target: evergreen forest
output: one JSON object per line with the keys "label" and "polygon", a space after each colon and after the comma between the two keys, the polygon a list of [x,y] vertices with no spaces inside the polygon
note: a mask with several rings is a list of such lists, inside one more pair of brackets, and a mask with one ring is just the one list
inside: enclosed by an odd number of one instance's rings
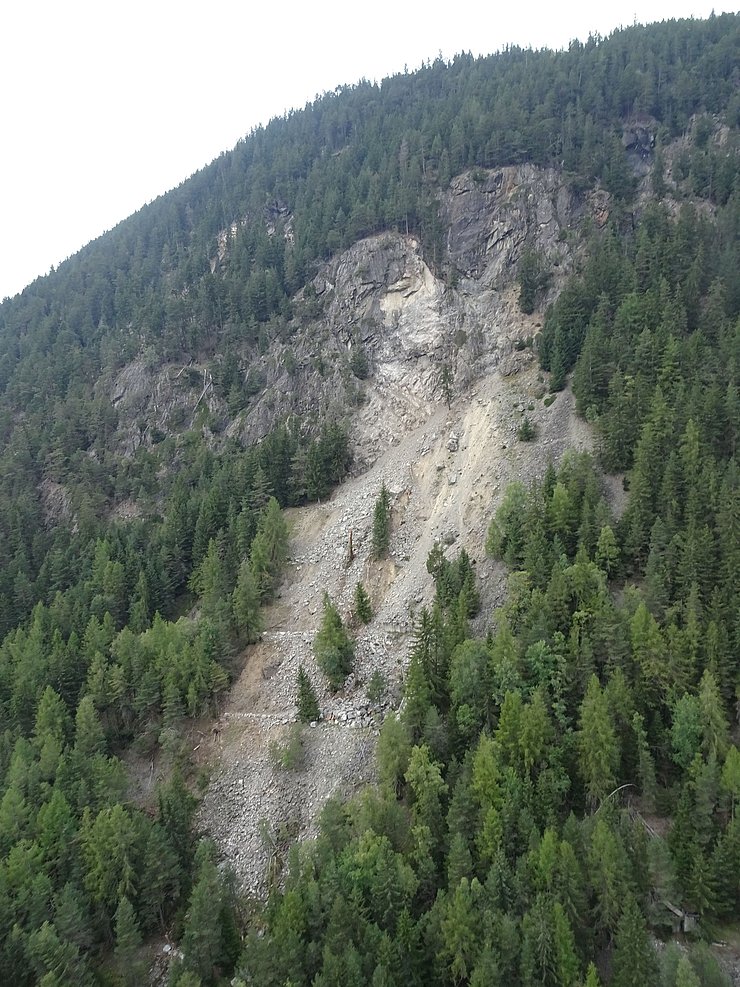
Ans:
{"label": "evergreen forest", "polygon": [[[284,987],[512,985],[552,987],[729,985],[710,945],[718,938],[740,944],[740,474],[737,444],[740,421],[740,18],[728,14],[621,30],[556,52],[509,48],[483,59],[462,55],[381,81],[344,86],[248,135],[232,150],[0,306],[0,878],[0,982],[19,987],[146,983],[145,943],[172,936],[181,950],[169,973],[169,987],[233,984]],[[318,840],[293,849],[266,902],[246,900],[195,821],[200,778],[188,755],[194,725],[218,715],[244,649],[258,639],[288,556],[289,531],[283,510],[326,498],[353,468],[348,419],[316,413],[309,422],[275,421],[257,444],[229,428],[264,390],[253,365],[274,341],[290,342],[321,309],[310,284],[324,261],[371,233],[388,230],[417,236],[431,270],[452,285],[439,197],[455,175],[522,163],[558,169],[576,191],[602,187],[613,204],[606,227],[578,229],[580,263],[547,313],[535,346],[553,391],[572,386],[578,409],[598,436],[595,456],[570,453],[537,483],[514,483],[491,514],[485,551],[508,568],[507,602],[485,616],[468,554],[434,551],[427,562],[436,602],[419,615],[401,708],[384,720],[377,743],[377,785],[323,807]],[[205,409],[163,431],[142,420],[136,448],[124,447],[109,382],[135,358],[157,365],[206,366],[225,409],[223,421]],[[341,687],[352,644],[335,629],[317,644],[331,682]],[[156,760],[168,767],[154,797],[136,799],[129,766]],[[392,538],[385,487],[373,516],[373,554],[382,559]],[[518,274],[524,312],[548,279],[530,255]],[[636,121],[656,134],[638,169],[623,135]],[[603,475],[622,476],[627,506],[618,517],[610,509]],[[316,720],[317,699],[304,673],[298,719]],[[369,596],[357,583],[357,623],[372,620]]]}

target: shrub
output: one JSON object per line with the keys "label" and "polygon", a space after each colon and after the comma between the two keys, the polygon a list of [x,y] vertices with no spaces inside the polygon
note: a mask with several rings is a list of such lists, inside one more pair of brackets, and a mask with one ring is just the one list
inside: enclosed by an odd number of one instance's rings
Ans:
{"label": "shrub", "polygon": [[303,767],[305,755],[303,736],[303,726],[299,721],[291,725],[287,738],[284,743],[272,742],[269,749],[271,758],[276,769],[288,771],[298,771]]}

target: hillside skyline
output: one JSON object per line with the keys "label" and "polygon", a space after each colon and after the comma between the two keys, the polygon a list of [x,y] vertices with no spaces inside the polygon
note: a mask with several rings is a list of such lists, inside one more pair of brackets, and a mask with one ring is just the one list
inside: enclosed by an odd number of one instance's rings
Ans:
{"label": "hillside skyline", "polygon": [[[447,60],[462,51],[482,56],[511,44],[558,49],[593,32],[605,35],[629,23],[721,13],[732,6],[690,2],[671,4],[658,0],[629,11],[617,2],[604,5],[596,14],[577,5],[566,12],[547,9],[496,14],[486,11],[457,22],[431,17],[423,21],[383,3],[358,37],[339,27],[332,0],[308,12],[292,12],[273,43],[254,50],[250,34],[271,38],[275,25],[253,13],[248,23],[237,5],[227,5],[220,23],[200,23],[191,7],[179,7],[176,21],[167,3],[145,17],[143,4],[129,5],[125,19],[94,18],[85,0],[79,0],[60,13],[49,7],[39,31],[37,10],[7,14],[7,35],[16,41],[0,72],[7,91],[15,92],[5,118],[8,146],[24,149],[4,162],[0,201],[4,221],[0,249],[0,299],[13,295],[154,199],[178,186],[255,128],[305,105],[319,94],[365,79],[377,81],[441,56]],[[236,38],[244,38],[242,60],[230,51]],[[227,24],[229,51],[224,50],[223,24]],[[198,71],[186,69],[198,61]]]}

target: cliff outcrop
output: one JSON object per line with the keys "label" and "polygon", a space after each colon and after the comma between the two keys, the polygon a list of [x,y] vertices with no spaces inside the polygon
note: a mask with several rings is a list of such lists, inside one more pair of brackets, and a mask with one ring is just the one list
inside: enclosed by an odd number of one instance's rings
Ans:
{"label": "cliff outcrop", "polygon": [[[423,422],[443,397],[441,382],[444,369],[455,395],[462,393],[496,367],[509,374],[526,359],[517,348],[538,334],[545,306],[555,297],[577,259],[583,223],[605,224],[610,200],[604,191],[578,192],[559,171],[526,165],[467,173],[454,179],[439,199],[439,218],[445,234],[444,260],[434,266],[423,243],[414,237],[391,231],[363,239],[328,261],[293,301],[293,317],[286,331],[262,352],[244,352],[245,373],[257,384],[247,407],[234,416],[211,383],[209,359],[194,356],[190,366],[149,366],[142,359],[124,368],[107,388],[119,415],[121,445],[129,452],[158,432],[166,434],[197,423],[199,409],[224,434],[257,441],[278,422],[294,418],[304,423],[329,415],[349,416],[361,463],[371,461],[406,429]],[[534,314],[524,317],[518,306],[517,272],[524,250],[536,253],[547,274],[547,287],[539,293]]]}

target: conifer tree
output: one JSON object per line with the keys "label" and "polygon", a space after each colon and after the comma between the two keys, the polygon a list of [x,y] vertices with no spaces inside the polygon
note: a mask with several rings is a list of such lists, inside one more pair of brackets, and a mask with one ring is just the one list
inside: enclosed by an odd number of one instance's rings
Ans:
{"label": "conifer tree", "polygon": [[455,889],[463,878],[471,879],[473,871],[472,859],[467,841],[461,832],[457,832],[452,835],[449,852],[447,858],[447,868],[448,888]]}
{"label": "conifer tree", "polygon": [[632,725],[636,741],[638,757],[638,774],[643,802],[645,807],[648,811],[654,811],[657,789],[654,759],[649,748],[647,734],[645,730],[643,720],[639,713],[635,712],[632,717]]}
{"label": "conifer tree", "polygon": [[606,573],[607,577],[612,577],[618,568],[620,559],[620,551],[613,531],[610,525],[602,527],[599,535],[594,558],[597,565]]}
{"label": "conifer tree", "polygon": [[729,746],[729,731],[722,698],[715,678],[709,670],[705,670],[700,681],[698,699],[703,728],[702,750],[706,756],[713,755],[719,759],[724,758]]}
{"label": "conifer tree", "polygon": [[289,535],[288,528],[276,499],[271,497],[260,515],[255,536],[251,545],[250,564],[261,600],[269,600],[274,592],[280,572],[287,556]]}
{"label": "conifer tree", "polygon": [[403,780],[408,767],[411,745],[408,730],[405,725],[395,713],[391,713],[386,718],[380,731],[377,752],[379,776],[382,783],[392,788],[395,793],[400,792]]}
{"label": "conifer tree", "polygon": [[375,559],[381,559],[387,554],[390,543],[390,498],[386,487],[383,482],[380,494],[376,502],[374,510],[372,532],[372,554]]}
{"label": "conifer tree", "polygon": [[[61,939],[54,926],[45,920],[39,927],[33,931],[24,944],[28,957],[32,962],[38,975],[33,981],[43,987],[67,987],[71,984],[81,987],[92,987],[95,981],[84,957],[74,944]],[[15,935],[20,931],[20,927],[16,926]]]}
{"label": "conifer tree", "polygon": [[252,566],[246,560],[240,564],[236,585],[231,598],[231,603],[235,626],[240,637],[247,644],[253,643],[258,639],[262,629],[262,620],[260,610],[260,594]]}
{"label": "conifer tree", "polygon": [[427,715],[432,701],[430,684],[421,657],[416,654],[412,654],[405,684],[405,700],[402,714],[403,722],[414,741],[418,741],[422,734]]}
{"label": "conifer tree", "polygon": [[296,702],[299,721],[306,723],[317,721],[320,717],[320,709],[316,693],[309,677],[302,665],[299,665],[297,680],[297,698]]}
{"label": "conifer tree", "polygon": [[142,569],[139,574],[129,612],[129,619],[128,626],[136,633],[144,632],[149,624],[150,608],[148,584],[144,570]]}
{"label": "conifer tree", "polygon": [[319,666],[326,676],[333,691],[337,691],[341,687],[352,668],[354,656],[354,643],[347,634],[338,611],[326,593],[323,602],[323,615],[321,625],[314,640],[314,652]]}
{"label": "conifer tree", "polygon": [[683,769],[687,770],[700,749],[703,729],[702,711],[697,697],[685,692],[674,705],[670,736],[672,749],[671,759]]}
{"label": "conifer tree", "polygon": [[663,636],[655,619],[644,604],[641,600],[630,623],[630,633],[633,656],[637,670],[636,683],[641,695],[647,700],[655,703],[666,696],[669,683],[669,668]]}
{"label": "conifer tree", "polygon": [[729,799],[731,810],[731,819],[734,820],[736,813],[736,806],[740,798],[740,750],[733,744],[729,749],[721,773],[721,787]]}
{"label": "conifer tree", "polygon": [[657,963],[655,951],[649,938],[644,918],[633,895],[628,895],[616,929],[612,984],[616,987],[643,987],[647,984],[655,983],[657,978]]}
{"label": "conifer tree", "polygon": [[598,975],[598,972],[593,962],[591,962],[588,967],[586,976],[585,987],[601,987],[601,982]]}
{"label": "conifer tree", "polygon": [[226,618],[228,605],[227,596],[230,588],[228,579],[219,545],[215,539],[211,539],[208,544],[207,550],[198,568],[194,571],[190,581],[190,585],[200,598],[202,616],[219,621]]}
{"label": "conifer tree", "polygon": [[712,853],[710,882],[714,892],[714,900],[717,916],[722,917],[737,914],[740,903],[740,819],[733,818],[718,840]]}
{"label": "conifer tree", "polygon": [[580,729],[578,739],[580,756],[579,763],[589,802],[595,807],[616,786],[616,772],[619,761],[619,748],[606,696],[602,691],[596,676],[592,674],[580,711]]}
{"label": "conifer tree", "polygon": [[105,738],[102,726],[93,702],[90,696],[84,696],[80,702],[75,719],[75,753],[84,760],[91,758],[95,755],[103,753],[105,749]]}
{"label": "conifer tree", "polygon": [[92,923],[87,910],[87,904],[85,896],[80,888],[71,883],[67,883],[56,897],[54,903],[54,924],[57,931],[62,940],[73,944],[83,953],[89,949],[93,938]]}
{"label": "conifer tree", "polygon": [[701,987],[701,982],[697,974],[692,967],[689,957],[684,954],[679,958],[676,972],[675,987]]}
{"label": "conifer tree", "polygon": [[528,985],[557,983],[558,960],[552,911],[548,896],[540,893],[522,919],[522,941],[521,950],[522,982]]}
{"label": "conifer tree", "polygon": [[368,624],[372,619],[372,609],[370,599],[361,582],[357,582],[354,595],[354,613],[357,620],[363,624]]}
{"label": "conifer tree", "polygon": [[517,434],[518,439],[523,442],[530,442],[534,440],[537,434],[537,429],[529,417],[525,416]]}
{"label": "conifer tree", "polygon": [[575,946],[574,934],[571,925],[563,907],[559,901],[555,901],[553,905],[553,922],[557,972],[559,983],[566,987],[575,987],[579,982],[579,964]]}
{"label": "conifer tree", "polygon": [[184,879],[183,871],[165,831],[158,822],[150,826],[144,851],[143,866],[143,876],[138,902],[138,909],[145,929],[163,928],[167,916],[178,904]]}
{"label": "conifer tree", "polygon": [[377,706],[381,703],[387,692],[387,682],[385,677],[379,669],[375,669],[367,684],[366,693],[368,699],[372,706]]}
{"label": "conifer tree", "polygon": [[205,856],[200,865],[197,879],[192,892],[186,916],[182,942],[185,969],[196,974],[207,984],[213,983],[213,967],[221,962],[223,955],[223,939],[221,917],[223,898],[221,882],[214,862],[209,856]]}
{"label": "conifer tree", "polygon": [[143,965],[137,956],[138,951],[142,944],[142,938],[133,908],[128,898],[124,896],[120,900],[115,917],[115,945],[114,954],[119,973],[126,987],[137,987],[141,982],[143,972]]}
{"label": "conifer tree", "polygon": [[168,729],[172,729],[178,726],[184,714],[184,709],[181,694],[174,675],[170,674],[167,678],[164,689],[162,705],[163,726]]}

